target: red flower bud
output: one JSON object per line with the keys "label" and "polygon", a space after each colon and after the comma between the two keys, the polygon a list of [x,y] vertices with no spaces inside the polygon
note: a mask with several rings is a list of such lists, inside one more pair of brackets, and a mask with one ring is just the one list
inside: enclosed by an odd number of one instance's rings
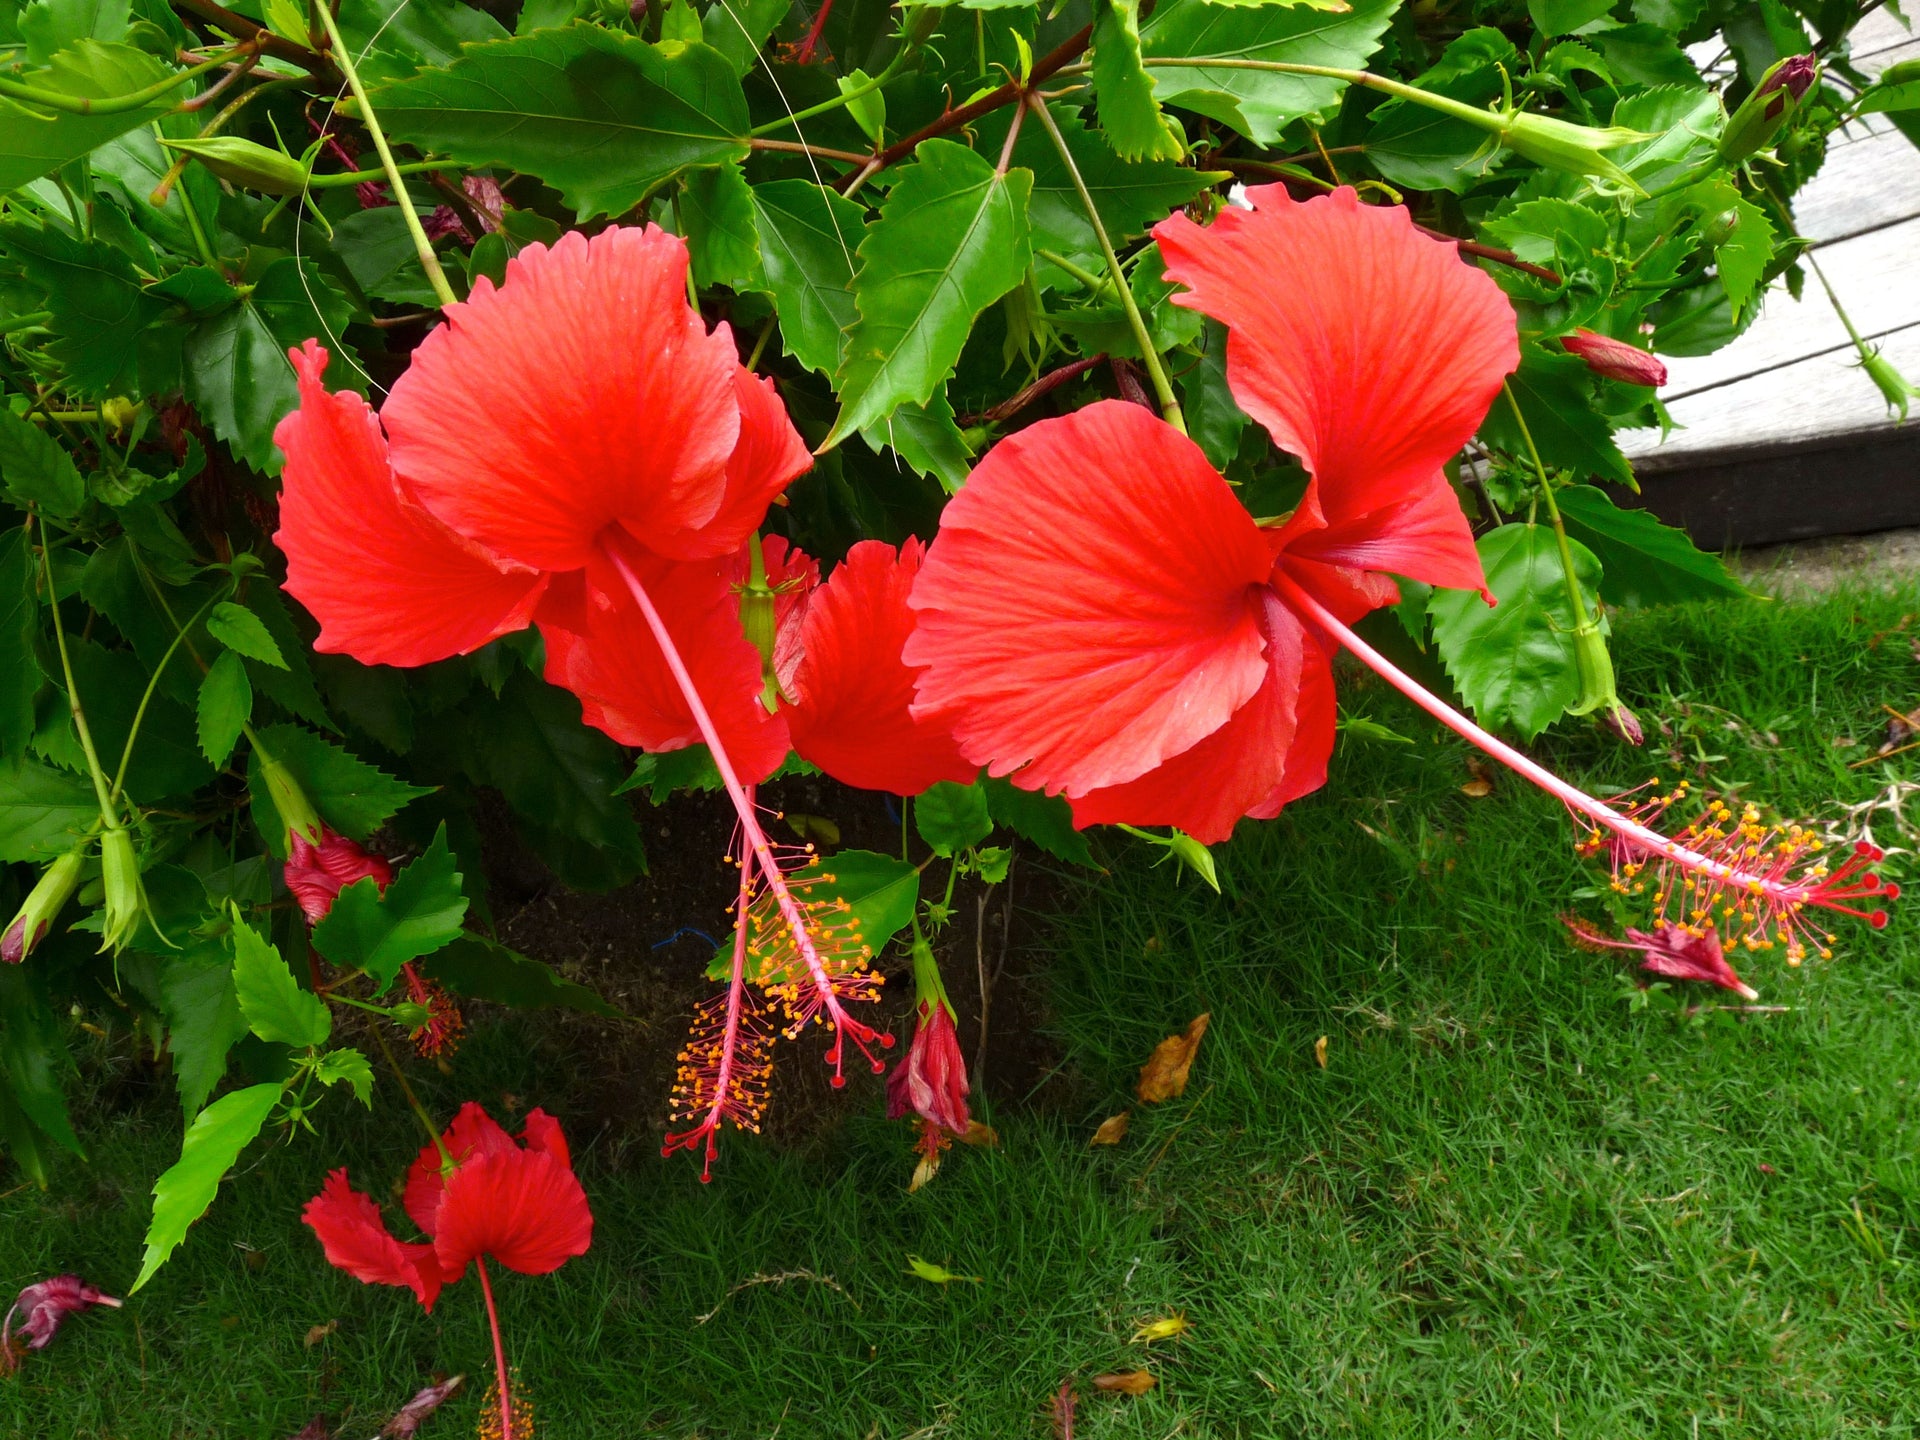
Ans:
{"label": "red flower bud", "polygon": [[888,1117],[895,1120],[911,1112],[956,1134],[965,1134],[970,1120],[966,1099],[969,1090],[966,1069],[952,1015],[938,999],[921,1002],[916,1031],[907,1054],[888,1079]]}
{"label": "red flower bud", "polygon": [[1668,376],[1664,363],[1654,356],[1630,344],[1584,328],[1562,338],[1561,342],[1566,350],[1581,357],[1593,372],[1605,378],[1643,386],[1656,387],[1666,384]]}
{"label": "red flower bud", "polygon": [[1754,95],[1765,96],[1781,90],[1787,91],[1795,102],[1802,98],[1817,79],[1819,68],[1817,59],[1811,54],[1801,54],[1785,59],[1770,70],[1755,89]]}
{"label": "red flower bud", "polygon": [[342,887],[371,876],[382,891],[392,881],[392,870],[386,859],[322,825],[318,845],[311,842],[298,829],[289,832],[290,857],[284,869],[284,881],[299,903],[310,925],[324,918]]}

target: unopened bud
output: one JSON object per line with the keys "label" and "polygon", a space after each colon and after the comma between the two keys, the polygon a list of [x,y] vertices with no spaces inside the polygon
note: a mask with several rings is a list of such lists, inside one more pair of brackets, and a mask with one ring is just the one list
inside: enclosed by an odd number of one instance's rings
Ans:
{"label": "unopened bud", "polygon": [[313,807],[296,780],[281,762],[256,749],[261,774],[266,782],[273,803],[286,829],[291,849],[291,837],[300,836],[317,846],[324,839],[325,829]]}
{"label": "unopened bud", "polygon": [[1615,162],[1606,158],[1603,152],[1655,137],[1646,133],[1620,126],[1592,127],[1521,111],[1495,117],[1500,124],[1500,140],[1507,148],[1541,166],[1570,173],[1608,180],[1634,194],[1645,194],[1637,182]]}
{"label": "unopened bud", "polygon": [[1666,384],[1668,376],[1665,365],[1656,357],[1626,342],[1583,328],[1561,339],[1561,343],[1566,350],[1581,357],[1595,374],[1605,378],[1643,386],[1656,387]]}
{"label": "unopened bud", "polygon": [[428,1024],[432,1018],[432,1011],[427,1005],[411,1000],[406,1000],[397,1003],[390,1009],[389,1016],[396,1024],[408,1030],[416,1030]]}
{"label": "unopened bud", "polygon": [[1576,665],[1580,681],[1580,699],[1568,712],[1575,715],[1597,714],[1601,723],[1621,738],[1636,746],[1642,743],[1644,735],[1637,719],[1619,700],[1613,668],[1604,633],[1598,621],[1590,620],[1573,631]]}
{"label": "unopened bud", "polygon": [[1920,388],[1915,387],[1894,364],[1877,349],[1863,348],[1861,352],[1861,367],[1873,381],[1883,396],[1890,412],[1896,412],[1901,423],[1906,420],[1911,399],[1920,397]]}
{"label": "unopened bud", "polygon": [[1622,704],[1616,704],[1610,709],[1603,709],[1598,717],[1601,725],[1622,740],[1637,747],[1644,743],[1644,730],[1634,713]]}
{"label": "unopened bud", "polygon": [[0,962],[21,963],[45,937],[52,923],[75,892],[83,862],[81,848],[76,848],[50,863],[10,924],[0,937]]}
{"label": "unopened bud", "polygon": [[1819,64],[1812,54],[1783,58],[1767,70],[1753,90],[1730,117],[1719,145],[1719,159],[1726,165],[1737,165],[1770,144],[1798,107],[1799,102],[1819,78]]}
{"label": "unopened bud", "polygon": [[1195,874],[1218,894],[1220,889],[1214,860],[1209,849],[1199,841],[1181,831],[1174,830],[1167,841],[1169,852],[1182,869]]}
{"label": "unopened bud", "polygon": [[117,826],[102,834],[101,853],[104,903],[102,952],[110,949],[117,954],[134,938],[147,907],[132,836],[126,829]]}
{"label": "unopened bud", "polygon": [[274,195],[291,195],[300,193],[308,186],[310,167],[289,155],[237,136],[216,136],[203,139],[161,139],[161,145],[193,157],[223,180],[240,187]]}

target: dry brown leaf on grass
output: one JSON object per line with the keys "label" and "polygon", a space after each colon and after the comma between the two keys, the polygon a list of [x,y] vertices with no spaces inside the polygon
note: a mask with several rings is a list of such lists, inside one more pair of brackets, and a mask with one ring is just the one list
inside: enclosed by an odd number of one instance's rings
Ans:
{"label": "dry brown leaf on grass", "polygon": [[958,1137],[960,1143],[970,1146],[986,1148],[997,1148],[1001,1140],[994,1128],[979,1121],[970,1119],[966,1131]]}
{"label": "dry brown leaf on grass", "polygon": [[1328,1053],[1329,1039],[1328,1035],[1321,1035],[1314,1044],[1314,1055],[1319,1068],[1326,1069],[1328,1064]]}
{"label": "dry brown leaf on grass", "polygon": [[1461,792],[1471,798],[1486,798],[1492,795],[1494,788],[1493,775],[1490,768],[1476,758],[1469,758],[1467,764],[1472,776],[1470,780],[1459,787]]}
{"label": "dry brown leaf on grass", "polygon": [[1075,1414],[1077,1406],[1077,1398],[1072,1377],[1063,1380],[1050,1406],[1050,1416],[1054,1428],[1055,1440],[1073,1440]]}
{"label": "dry brown leaf on grass", "polygon": [[1093,1377],[1092,1384],[1102,1391],[1123,1393],[1134,1396],[1144,1395],[1158,1383],[1157,1377],[1145,1370],[1131,1370],[1110,1373]]}
{"label": "dry brown leaf on grass", "polygon": [[314,1415],[301,1430],[290,1436],[290,1440],[331,1440],[331,1428],[324,1415]]}
{"label": "dry brown leaf on grass", "polygon": [[336,1318],[323,1324],[317,1324],[311,1327],[304,1338],[304,1347],[310,1349],[333,1334],[338,1330],[339,1322]]}
{"label": "dry brown leaf on grass", "polygon": [[1095,1131],[1089,1142],[1089,1146],[1111,1146],[1119,1144],[1126,1136],[1130,1127],[1130,1111],[1123,1111],[1104,1120]]}
{"label": "dry brown leaf on grass", "polygon": [[1210,1023],[1210,1013],[1203,1013],[1194,1019],[1183,1033],[1169,1036],[1158,1044],[1141,1070],[1137,1090],[1138,1097],[1145,1103],[1157,1103],[1180,1096],[1185,1090],[1198,1048]]}
{"label": "dry brown leaf on grass", "polygon": [[[385,1440],[413,1440],[424,1421],[464,1384],[464,1375],[457,1374],[442,1382],[419,1390],[407,1404],[391,1418],[379,1434]],[[517,1434],[521,1422],[516,1418],[514,1427]]]}

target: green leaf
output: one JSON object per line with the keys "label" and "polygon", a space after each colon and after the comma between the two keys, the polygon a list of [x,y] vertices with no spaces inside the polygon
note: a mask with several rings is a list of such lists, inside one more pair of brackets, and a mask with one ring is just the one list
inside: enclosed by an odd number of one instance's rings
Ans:
{"label": "green leaf", "polygon": [[[1584,361],[1573,355],[1553,353],[1531,344],[1523,346],[1520,368],[1508,381],[1542,461],[1551,468],[1571,471],[1577,480],[1597,476],[1630,487],[1634,484],[1631,467],[1618,448],[1607,420],[1595,411],[1591,398],[1594,383]],[[1482,439],[1526,464],[1530,453],[1510,406],[1503,397],[1496,399],[1480,429]]]}
{"label": "green leaf", "polygon": [[[168,797],[188,795],[214,776],[199,748],[194,717],[188,708],[162,693],[154,693],[139,721],[139,730],[125,777],[125,791],[138,802],[152,805]],[[151,673],[132,651],[107,649],[77,638],[68,641],[73,671],[98,751],[110,774],[117,768],[133,726]]]}
{"label": "green leaf", "polygon": [[25,279],[45,296],[44,307],[52,313],[49,351],[65,368],[64,385],[83,396],[98,397],[178,386],[178,337],[149,335],[150,327],[169,312],[166,299],[144,292],[132,260],[119,249],[98,240],[86,241],[49,227],[15,224],[0,228],[0,245],[20,266]]}
{"label": "green leaf", "polygon": [[1727,193],[1725,209],[1734,215],[1735,221],[1727,236],[1716,249],[1716,269],[1736,317],[1746,309],[1774,256],[1776,242],[1774,230],[1765,212],[1740,196],[1731,186],[1723,183],[1714,187]]}
{"label": "green leaf", "polygon": [[323,1044],[331,1032],[332,1018],[324,1002],[298,984],[279,952],[247,924],[236,918],[233,923],[234,960],[233,975],[236,1000],[251,1032],[265,1041],[304,1049]]}
{"label": "green leaf", "polygon": [[734,76],[743,76],[759,62],[760,51],[775,28],[791,9],[791,0],[729,0],[724,4],[715,3],[709,7],[703,21],[705,42],[723,56]]}
{"label": "green leaf", "polygon": [[877,453],[888,446],[917,473],[935,478],[949,494],[957,493],[969,474],[974,456],[957,424],[951,405],[943,390],[925,405],[903,405],[885,420],[862,431],[862,436]]}
{"label": "green leaf", "polygon": [[438,298],[419,261],[418,253],[401,209],[394,204],[358,211],[334,222],[333,248],[356,284],[367,296],[394,304],[438,306]]}
{"label": "green leaf", "polygon": [[128,0],[36,0],[20,9],[18,22],[20,37],[26,43],[28,63],[43,66],[61,49],[85,38],[114,43],[126,37],[130,8]]}
{"label": "green leaf", "polygon": [[253,694],[244,666],[238,654],[228,650],[218,656],[203,679],[198,700],[197,730],[200,749],[209,762],[218,769],[225,765],[252,711]]}
{"label": "green leaf", "polygon": [[[889,940],[912,921],[919,894],[919,871],[898,857],[862,850],[845,850],[815,860],[789,877],[789,883],[802,888],[811,900],[843,900],[862,944],[876,956]],[[723,945],[708,968],[709,977],[726,979],[731,970],[732,941]],[[763,954],[757,931],[759,916],[755,914],[756,931],[750,932],[749,974],[760,974]],[[776,974],[760,975],[763,983],[780,979]]]}
{"label": "green leaf", "polygon": [[0,761],[0,862],[29,862],[51,859],[71,848],[98,817],[98,801],[87,778],[17,757]]}
{"label": "green leaf", "polygon": [[1097,868],[1085,835],[1074,827],[1071,807],[1064,798],[1018,788],[1009,779],[988,777],[980,782],[987,795],[990,813],[994,822],[1033,843],[1056,858],[1074,864]]}
{"label": "green leaf", "polygon": [[858,320],[853,290],[853,254],[863,239],[864,213],[858,204],[807,180],[785,180],[752,186],[751,197],[764,281],[778,314],[783,351],[808,368],[831,377],[839,368],[843,332]]}
{"label": "green leaf", "polygon": [[867,89],[874,77],[857,68],[838,78],[837,85],[841,95],[855,95],[846,104],[847,114],[875,145],[884,144],[886,112],[884,89]]}
{"label": "green leaf", "polygon": [[[1626,97],[1615,106],[1611,123],[1646,133],[1654,138],[1625,145],[1609,152],[1610,157],[1649,191],[1658,191],[1678,181],[1712,158],[1726,119],[1717,91],[1697,86],[1663,86]],[[1578,184],[1576,177],[1566,176],[1565,181]]]}
{"label": "green leaf", "polygon": [[35,559],[24,528],[15,525],[0,537],[0,757],[22,755],[35,730],[34,698],[43,681],[33,646],[39,623],[39,609],[35,588]]}
{"label": "green leaf", "polygon": [[[338,22],[364,83],[370,86],[413,73],[424,64],[447,65],[458,58],[464,45],[505,38],[507,31],[490,13],[457,0],[410,0],[397,5],[391,0],[343,0],[338,7]],[[288,0],[304,18],[305,12],[297,0]],[[376,163],[370,156],[363,164]]]}
{"label": "green leaf", "polygon": [[[1504,159],[1506,154],[1485,130],[1433,108],[1397,98],[1377,107],[1371,114],[1366,148],[1368,157],[1385,178],[1408,187],[1463,193]],[[1412,82],[1421,89],[1480,108],[1502,95],[1501,66],[1511,74],[1518,62],[1516,50],[1503,33],[1490,27],[1478,27],[1451,42],[1436,63]]]}
{"label": "green leaf", "polygon": [[622,1018],[624,1013],[585,987],[561,977],[549,966],[481,936],[467,933],[421,962],[422,973],[458,996],[524,1009],[566,1008],[611,1018]]}
{"label": "green leaf", "polygon": [[77,514],[85,500],[85,486],[72,462],[60,445],[39,427],[0,406],[0,479],[10,497],[23,508],[34,505],[56,519],[68,519]]}
{"label": "green leaf", "polygon": [[1094,0],[1091,72],[1101,125],[1115,154],[1124,160],[1178,160],[1185,149],[1179,137],[1169,126],[1155,98],[1155,81],[1142,67],[1139,27],[1139,0]]}
{"label": "green leaf", "polygon": [[[402,782],[297,725],[276,725],[259,732],[268,752],[286,767],[325,822],[335,830],[360,842],[410,801],[431,791]],[[256,752],[249,759],[249,781],[255,822],[276,859],[286,859],[285,827],[270,799]]]}
{"label": "green leaf", "polygon": [[1377,49],[1400,0],[1355,0],[1348,11],[1331,13],[1304,5],[1273,4],[1234,9],[1194,0],[1171,0],[1157,9],[1140,35],[1148,73],[1155,78],[1159,101],[1207,115],[1265,145],[1274,143],[1287,125],[1302,118],[1330,115],[1346,85],[1335,79],[1238,69],[1155,65],[1156,60],[1217,58],[1310,64],[1358,70]]}
{"label": "green leaf", "polygon": [[[116,113],[80,114],[42,109],[11,99],[0,99],[0,193],[5,193],[64,166],[124,133],[147,124],[170,109],[179,97],[170,93],[141,108]],[[52,57],[49,68],[13,76],[40,89],[74,97],[102,99],[134,93],[167,78],[171,71],[152,56],[130,46],[83,39]]]}
{"label": "green leaf", "polygon": [[75,1068],[43,989],[44,975],[34,967],[0,966],[0,1067],[18,1105],[38,1129],[63,1148],[76,1155],[85,1155],[68,1116],[62,1079]]}
{"label": "green leaf", "polygon": [[948,857],[977,845],[991,834],[993,827],[986,792],[979,784],[960,785],[952,782],[939,782],[914,799],[912,807],[916,829],[922,839],[937,855]]}
{"label": "green leaf", "polygon": [[877,219],[862,239],[854,293],[860,317],[847,333],[838,387],[843,407],[827,442],[881,421],[902,403],[926,404],[951,373],[978,314],[1020,282],[1030,261],[1027,206],[1032,175],[1020,169],[998,176],[990,163],[967,148],[942,139],[921,144],[915,163],[900,171]]}
{"label": "green leaf", "polygon": [[1536,28],[1544,37],[1570,33],[1607,14],[1612,7],[1613,0],[1527,0],[1528,13]]}
{"label": "green leaf", "polygon": [[1885,113],[1920,109],[1920,78],[1905,78],[1889,83],[1883,75],[1882,82],[1863,92],[1857,108],[1859,113]]}
{"label": "green leaf", "polygon": [[328,1086],[345,1081],[361,1104],[370,1109],[374,1076],[368,1058],[358,1049],[348,1048],[326,1052],[314,1070],[315,1077],[323,1084]]}
{"label": "green leaf", "polygon": [[1670,85],[1697,89],[1705,85],[1706,80],[1668,30],[1649,24],[1632,24],[1589,32],[1584,38],[1597,49],[1618,80],[1625,83],[1653,87]]}
{"label": "green leaf", "polygon": [[0,1138],[8,1155],[27,1179],[43,1191],[48,1188],[50,1181],[49,1158],[40,1133],[17,1104],[7,1086],[0,1085]]}
{"label": "green leaf", "polygon": [[352,316],[351,306],[311,263],[288,256],[272,261],[261,274],[252,292],[231,308],[199,324],[186,338],[184,356],[187,397],[240,459],[267,473],[277,473],[282,460],[272,438],[279,420],[298,404],[298,390],[287,350],[318,337],[334,355],[326,376],[330,388],[362,389],[363,382],[344,356],[343,330]]}
{"label": "green leaf", "polygon": [[154,1210],[147,1232],[141,1270],[129,1293],[138,1292],[181,1243],[189,1227],[207,1211],[226,1172],[232,1168],[242,1150],[258,1135],[283,1091],[280,1083],[266,1083],[231,1092],[199,1113],[186,1133],[180,1159],[158,1178],[153,1188]]}
{"label": "green leaf", "polygon": [[1620,509],[1604,492],[1589,486],[1568,486],[1556,495],[1568,533],[1590,549],[1604,567],[1598,593],[1610,604],[1635,607],[1746,595],[1746,588],[1729,573],[1719,555],[1698,550],[1684,531],[1666,526],[1645,511]]}
{"label": "green leaf", "polygon": [[[1547,525],[1514,523],[1499,527],[1481,538],[1477,546],[1497,605],[1489,607],[1475,591],[1437,590],[1430,603],[1435,641],[1445,666],[1480,723],[1491,728],[1510,727],[1529,740],[1580,700],[1580,682],[1573,638],[1575,620],[1554,532]],[[1581,543],[1569,540],[1579,581],[1590,594],[1600,578],[1601,564]]]}
{"label": "green leaf", "polygon": [[696,286],[724,285],[735,290],[757,289],[760,261],[753,194],[737,164],[694,171],[682,181],[682,212]]}
{"label": "green leaf", "polygon": [[383,894],[373,878],[360,879],[342,889],[325,917],[312,930],[314,947],[336,966],[361,970],[376,981],[374,995],[383,994],[396,978],[403,963],[437,951],[459,935],[469,903],[443,823],[429,848],[397,874]]}
{"label": "green leaf", "polygon": [[240,655],[282,669],[287,669],[287,663],[261,620],[249,610],[229,600],[215,605],[205,624],[209,634]]}
{"label": "green leaf", "polygon": [[475,165],[506,166],[538,177],[560,191],[581,220],[628,211],[667,181],[687,170],[745,159],[750,116],[738,79],[724,56],[702,43],[656,47],[627,34],[590,26],[570,26],[469,48],[445,70],[429,70],[377,90],[370,98],[390,133],[430,151]]}
{"label": "green leaf", "polygon": [[241,1011],[235,991],[233,962],[221,946],[204,959],[191,955],[170,959],[160,973],[160,1002],[168,1024],[168,1049],[173,1058],[176,1088],[187,1120],[197,1114],[226,1072],[228,1053],[235,1042],[248,1033],[248,1023]]}
{"label": "green leaf", "polygon": [[257,689],[290,713],[323,729],[338,731],[317,690],[309,658],[309,641],[296,627],[282,591],[275,586],[255,581],[242,597],[242,603],[260,621],[285,664],[279,667],[255,662],[248,669]]}

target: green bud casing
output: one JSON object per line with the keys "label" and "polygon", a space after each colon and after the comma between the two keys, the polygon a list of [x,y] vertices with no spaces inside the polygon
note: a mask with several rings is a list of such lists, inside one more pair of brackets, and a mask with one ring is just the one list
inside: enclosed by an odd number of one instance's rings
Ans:
{"label": "green bud casing", "polygon": [[163,146],[193,157],[222,179],[239,187],[273,195],[295,195],[306,189],[311,169],[298,160],[284,153],[236,136],[217,136],[204,139],[161,139]]}
{"label": "green bud casing", "polygon": [[83,863],[83,847],[76,847],[49,864],[12,921],[0,935],[0,961],[18,963],[26,958],[46,935],[53,921],[71,898],[77,886]]}
{"label": "green bud casing", "polygon": [[103,936],[101,951],[110,949],[116,954],[128,944],[137,932],[147,906],[131,832],[117,826],[103,833],[101,840],[102,877],[104,889]]}

